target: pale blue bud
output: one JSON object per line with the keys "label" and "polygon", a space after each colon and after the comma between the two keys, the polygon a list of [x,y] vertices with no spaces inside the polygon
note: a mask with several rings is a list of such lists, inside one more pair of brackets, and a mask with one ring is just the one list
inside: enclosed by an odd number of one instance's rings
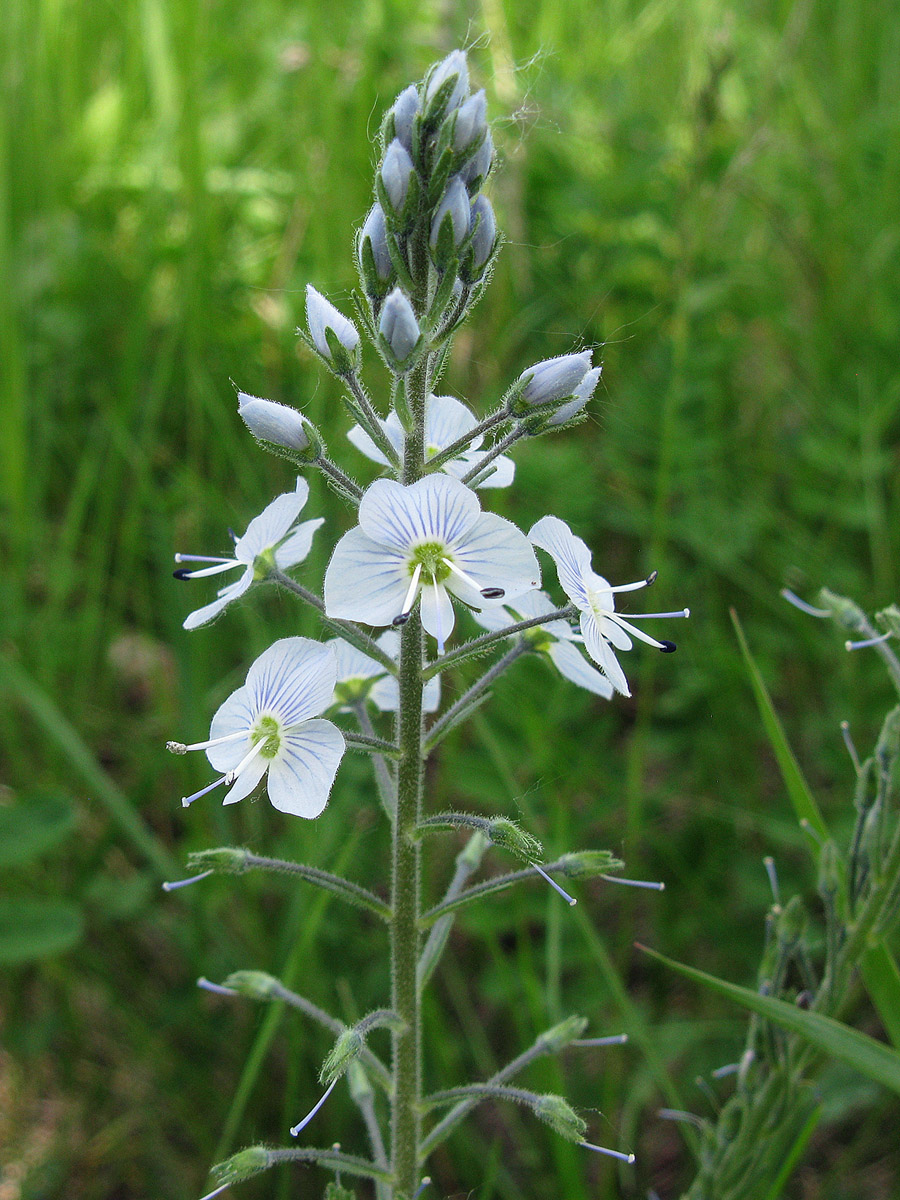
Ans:
{"label": "pale blue bud", "polygon": [[468,70],[465,52],[456,49],[439,63],[428,76],[425,91],[425,102],[427,106],[443,85],[455,75],[455,80],[447,104],[446,111],[450,112],[460,106],[468,93]]}
{"label": "pale blue bud", "polygon": [[591,369],[591,351],[586,351],[576,354],[569,354],[543,361],[523,372],[518,381],[523,384],[519,397],[529,406],[546,405],[573,395]]}
{"label": "pale blue bud", "polygon": [[420,329],[414,312],[409,300],[399,287],[392,290],[385,300],[379,323],[379,332],[388,344],[395,358],[400,362],[407,359],[420,339]]}
{"label": "pale blue bud", "polygon": [[575,390],[572,400],[562,405],[552,416],[548,422],[548,426],[556,426],[562,424],[571,419],[584,408],[594,392],[603,368],[599,366],[587,372],[582,381]]}
{"label": "pale blue bud", "polygon": [[471,185],[475,180],[483,181],[488,174],[493,160],[494,149],[490,131],[488,129],[479,148],[470,160],[465,163],[460,170],[460,174],[467,185]]}
{"label": "pale blue bud", "polygon": [[310,446],[310,436],[311,424],[295,409],[286,405],[238,392],[238,412],[248,429],[255,438],[297,451],[306,451]]}
{"label": "pale blue bud", "polygon": [[371,246],[373,259],[378,277],[382,280],[387,280],[393,272],[393,268],[388,250],[386,225],[384,212],[380,204],[376,203],[370,211],[360,233],[360,248],[367,238]]}
{"label": "pale blue bud", "polygon": [[342,346],[351,354],[355,351],[359,343],[359,335],[354,325],[337,309],[311,285],[306,286],[306,302],[307,320],[310,336],[316,348],[323,357],[332,362],[332,355],[326,336],[326,329],[330,328]]}
{"label": "pale blue bud", "polygon": [[470,227],[474,230],[472,242],[472,262],[477,272],[484,267],[493,251],[497,235],[496,222],[492,206],[486,196],[480,193],[470,208]]}
{"label": "pale blue bud", "polygon": [[470,205],[467,191],[459,176],[453,176],[434,215],[431,226],[430,243],[433,249],[437,247],[438,237],[443,222],[449,215],[453,231],[453,244],[458,247],[466,235],[469,227]]}
{"label": "pale blue bud", "polygon": [[453,142],[453,147],[456,152],[461,152],[474,143],[486,131],[486,102],[485,91],[481,89],[462,104],[458,110],[454,127]]}
{"label": "pale blue bud", "polygon": [[410,179],[414,169],[411,157],[400,141],[396,137],[388,148],[381,166],[381,178],[388,198],[395,213],[400,214],[403,210],[409,189]]}
{"label": "pale blue bud", "polygon": [[393,120],[394,136],[411,155],[412,152],[412,131],[414,119],[419,110],[419,101],[418,92],[415,85],[410,85],[397,97],[391,110]]}

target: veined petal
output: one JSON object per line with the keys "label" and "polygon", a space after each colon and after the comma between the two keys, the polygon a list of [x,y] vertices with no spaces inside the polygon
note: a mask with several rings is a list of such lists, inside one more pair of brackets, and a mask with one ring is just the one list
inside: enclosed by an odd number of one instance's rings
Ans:
{"label": "veined petal", "polygon": [[[386,712],[395,712],[399,707],[399,686],[396,678],[387,675],[373,683],[369,693],[369,698],[379,710]],[[436,676],[426,682],[423,693],[423,708],[426,713],[434,713],[440,705],[440,676]]]}
{"label": "veined petal", "polygon": [[587,661],[581,653],[571,642],[565,641],[551,643],[546,652],[562,676],[575,684],[607,699],[612,697],[614,690],[611,681]]}
{"label": "veined petal", "polygon": [[379,663],[341,638],[334,638],[325,643],[331,648],[336,660],[337,669],[336,680],[338,684],[351,680],[363,680],[385,673],[385,668]]}
{"label": "veined petal", "polygon": [[255,717],[270,712],[287,729],[322,712],[331,702],[336,676],[336,664],[333,653],[327,646],[308,638],[293,637],[278,640],[256,659],[248,671],[246,685]]}
{"label": "veined petal", "polygon": [[474,493],[457,481],[443,474],[427,476],[408,487],[387,479],[376,480],[366,491],[360,503],[359,526],[373,541],[406,552],[412,545],[434,541],[449,543],[464,537],[478,519],[480,505]]}
{"label": "veined petal", "polygon": [[276,550],[274,556],[276,564],[280,570],[285,570],[303,561],[307,556],[311,548],[314,533],[324,522],[325,518],[316,518],[299,524],[280,546]]}
{"label": "veined petal", "polygon": [[400,614],[411,579],[403,555],[374,541],[360,527],[355,527],[342,536],[337,544],[325,574],[324,591],[326,614],[332,617],[363,621],[372,625],[388,625]]}
{"label": "veined petal", "polygon": [[615,689],[625,696],[630,696],[630,691],[623,671],[609,643],[602,637],[593,614],[584,611],[581,615],[581,627],[587,651],[609,679]]}
{"label": "veined petal", "polygon": [[235,556],[239,560],[250,565],[259,553],[278,544],[287,534],[306,502],[309,492],[308,485],[304,479],[298,478],[295,491],[282,494],[274,499],[261,513],[250,522],[244,534],[235,544]]}
{"label": "veined petal", "polygon": [[585,581],[586,576],[591,575],[591,552],[581,538],[575,536],[564,522],[553,516],[545,516],[535,523],[528,536],[532,543],[548,552],[555,562],[560,583],[569,598],[581,609],[590,607]]}
{"label": "veined petal", "polygon": [[[449,446],[474,428],[477,423],[476,417],[465,404],[453,397],[430,395],[426,403],[424,432],[426,447],[432,446],[439,450]],[[481,438],[477,436],[476,440],[480,445]]]}
{"label": "veined petal", "polygon": [[[360,425],[354,425],[347,433],[348,440],[369,459],[383,466],[389,465],[387,458],[377,446],[368,433]],[[384,421],[380,424],[384,427]]]}
{"label": "veined petal", "polygon": [[278,756],[270,762],[267,785],[268,795],[274,807],[280,811],[310,819],[319,815],[326,806],[332,784],[345,748],[344,739],[339,729],[328,720],[308,720],[283,736]]}
{"label": "veined petal", "polygon": [[423,578],[420,609],[423,628],[437,640],[439,652],[443,653],[444,646],[454,627],[455,621],[454,610],[445,586],[440,583],[436,584]]}
{"label": "veined petal", "polygon": [[195,629],[209,622],[230,603],[249,589],[253,581],[254,572],[251,564],[247,568],[240,579],[221,589],[216,600],[190,613],[183,623],[183,628],[187,630]]}
{"label": "veined petal", "polygon": [[246,731],[247,735],[245,741],[240,739],[207,749],[206,754],[210,763],[217,771],[225,773],[237,766],[251,748],[250,731],[255,715],[252,706],[252,697],[246,686],[240,686],[220,706],[212,718],[210,730],[210,740],[222,738],[240,731]]}
{"label": "veined petal", "polygon": [[[500,455],[492,460],[488,468],[489,472],[484,479],[474,485],[479,489],[494,487],[508,487],[513,483],[515,472],[515,463],[511,457],[504,455]],[[468,453],[465,457],[465,468],[463,474],[467,472],[486,456],[487,452],[475,451]],[[445,470],[449,467],[455,467],[456,463],[445,464]]]}
{"label": "veined petal", "polygon": [[633,644],[631,638],[625,630],[614,621],[606,617],[599,617],[598,622],[600,634],[619,650],[626,651],[631,649]]}
{"label": "veined petal", "polygon": [[[505,592],[505,600],[509,601],[540,585],[540,570],[535,554],[525,535],[511,522],[493,513],[482,513],[464,539],[451,545],[453,560],[472,577],[479,588],[501,587]],[[447,587],[469,605],[478,608],[486,607],[484,597],[454,574],[446,580]]]}
{"label": "veined petal", "polygon": [[252,792],[263,776],[271,761],[259,755],[246,767],[226,794],[223,800],[223,806],[239,802]]}

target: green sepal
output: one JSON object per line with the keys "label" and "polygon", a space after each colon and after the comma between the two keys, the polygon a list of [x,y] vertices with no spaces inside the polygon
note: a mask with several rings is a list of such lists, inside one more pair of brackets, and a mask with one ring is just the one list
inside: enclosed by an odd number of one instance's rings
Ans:
{"label": "green sepal", "polygon": [[339,1034],[320,1071],[319,1079],[324,1086],[328,1086],[346,1072],[365,1047],[365,1039],[371,1030],[377,1028],[387,1028],[396,1033],[400,1033],[406,1028],[406,1024],[392,1009],[376,1010],[364,1017],[353,1026],[344,1030]]}
{"label": "green sepal", "polygon": [[219,1184],[239,1183],[266,1169],[272,1165],[269,1150],[260,1144],[242,1150],[212,1167],[211,1173]]}
{"label": "green sepal", "polygon": [[275,999],[283,989],[281,982],[273,976],[264,972],[255,970],[242,970],[231,973],[224,981],[224,986],[246,997],[261,1000]]}
{"label": "green sepal", "polygon": [[327,1185],[323,1196],[323,1200],[357,1200],[357,1194],[341,1184],[331,1180]]}
{"label": "green sepal", "polygon": [[578,1143],[584,1141],[587,1130],[586,1123],[563,1097],[552,1094],[544,1094],[537,1097],[533,1107],[534,1114],[547,1124],[557,1133],[568,1140]]}
{"label": "green sepal", "polygon": [[569,878],[591,878],[624,868],[624,862],[607,850],[586,850],[564,854],[557,860],[559,867],[564,875]]}
{"label": "green sepal", "polygon": [[891,604],[890,606],[876,613],[876,620],[888,631],[896,638],[900,638],[900,608],[895,604]]}
{"label": "green sepal", "polygon": [[371,239],[367,237],[361,240],[358,253],[358,271],[363,289],[371,302],[382,300],[395,284],[395,280],[391,277],[386,280],[382,280],[377,271],[371,244]]}
{"label": "green sepal", "polygon": [[211,870],[217,873],[234,874],[241,874],[251,869],[249,861],[252,852],[244,848],[230,847],[219,847],[193,852],[188,855],[188,869],[199,871]]}
{"label": "green sepal", "polygon": [[414,835],[418,838],[431,833],[452,831],[461,828],[471,828],[479,831],[493,844],[500,846],[525,861],[532,862],[543,857],[543,848],[539,841],[509,818],[488,818],[466,813],[445,813],[429,817],[417,824]]}
{"label": "green sepal", "polygon": [[587,1028],[588,1022],[587,1018],[572,1015],[542,1033],[537,1039],[546,1053],[557,1053],[581,1037]]}

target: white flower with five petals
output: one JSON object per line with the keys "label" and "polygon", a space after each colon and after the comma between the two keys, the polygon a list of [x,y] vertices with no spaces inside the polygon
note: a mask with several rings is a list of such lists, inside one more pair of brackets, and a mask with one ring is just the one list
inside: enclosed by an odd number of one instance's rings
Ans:
{"label": "white flower with five petals", "polygon": [[630,614],[628,620],[615,611],[614,594],[638,590],[651,584],[656,578],[655,572],[646,579],[625,585],[611,586],[606,579],[593,572],[591,564],[591,552],[582,539],[574,535],[564,521],[552,516],[544,516],[532,528],[528,536],[533,544],[549,553],[554,560],[561,586],[580,613],[580,623],[585,646],[592,659],[598,664],[615,689],[626,696],[630,695],[626,678],[612,648],[627,652],[632,646],[632,636],[664,652],[675,651],[674,643],[654,639],[635,626],[632,620],[650,617],[688,617],[689,609],[668,613]]}
{"label": "white flower with five petals", "polygon": [[512,599],[540,585],[539,565],[527,539],[512,523],[492,513],[483,513],[475,493],[458,481],[443,474],[433,474],[407,486],[388,479],[376,480],[363,495],[359,508],[359,525],[344,535],[337,544],[325,576],[324,592],[327,616],[361,621],[374,626],[403,625],[421,593],[421,620],[426,631],[436,638],[440,652],[454,627],[455,618],[450,593],[471,608],[484,608],[486,600]]}
{"label": "white flower with five petals", "polygon": [[[576,645],[584,640],[563,620],[555,620],[509,635],[513,637],[524,636],[534,650],[547,656],[563,677],[583,688],[607,699],[613,696],[613,687],[608,678],[587,661]],[[519,621],[532,619],[556,611],[556,607],[544,591],[532,591],[521,596],[512,605],[483,610],[473,614],[478,623],[491,632],[502,632],[507,626]]]}
{"label": "white flower with five petals", "polygon": [[249,795],[266,774],[269,799],[277,810],[311,819],[323,811],[346,744],[340,731],[330,720],[313,719],[330,706],[338,667],[332,649],[308,638],[294,637],[278,640],[253,663],[243,684],[222,704],[213,717],[208,741],[192,745],[170,742],[167,749],[179,755],[191,750],[205,750],[212,767],[223,773],[216,781],[181,801],[185,807],[204,794],[223,784],[230,788],[222,803],[233,804]]}
{"label": "white flower with five petals", "polygon": [[[382,712],[396,712],[399,708],[399,687],[397,679],[386,671],[383,665],[339,637],[326,643],[333,649],[337,663],[337,677],[334,702],[343,706],[357,698],[367,698]],[[436,676],[426,682],[423,695],[423,710],[429,713],[436,711],[440,703],[440,677]],[[387,630],[377,640],[378,646],[395,659],[399,656],[400,640],[399,633],[394,630]]]}
{"label": "white flower with five petals", "polygon": [[190,614],[183,623],[185,629],[191,630],[209,622],[230,603],[246,592],[255,581],[263,579],[271,568],[287,570],[305,559],[311,547],[313,534],[325,519],[319,518],[295,524],[309,494],[308,483],[298,477],[295,491],[281,494],[250,522],[244,535],[235,541],[233,558],[175,554],[175,561],[213,564],[199,569],[180,569],[174,573],[178,579],[192,579],[215,575],[239,567],[244,569],[240,579],[220,589],[216,600]]}
{"label": "white flower with five petals", "polygon": [[[453,397],[430,395],[426,403],[425,418],[425,457],[427,461],[469,433],[477,424],[474,414],[461,402]],[[459,479],[477,466],[488,452],[479,450],[483,440],[483,435],[476,435],[463,451],[443,465],[442,471]],[[515,465],[512,459],[504,455],[500,455],[489,464],[487,477],[474,486],[480,487],[507,487],[514,481]],[[368,434],[359,426],[354,426],[348,433],[349,440],[367,457],[382,465],[389,465],[387,459]],[[404,442],[404,431],[398,415],[393,411],[380,423],[387,438],[402,460]]]}

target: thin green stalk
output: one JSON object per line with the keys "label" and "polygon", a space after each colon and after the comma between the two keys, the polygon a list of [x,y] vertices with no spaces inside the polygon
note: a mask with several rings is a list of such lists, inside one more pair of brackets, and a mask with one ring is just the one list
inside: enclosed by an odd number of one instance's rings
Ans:
{"label": "thin green stalk", "polygon": [[366,420],[368,427],[366,431],[388,460],[390,464],[396,468],[400,467],[400,458],[395,448],[385,434],[379,417],[361,382],[355,373],[345,377],[345,383]]}
{"label": "thin green stalk", "polygon": [[573,605],[568,605],[540,616],[517,622],[501,630],[484,634],[443,655],[426,666],[423,672],[423,679],[427,680],[440,673],[453,664],[482,653],[496,643],[505,639],[520,631],[549,623],[556,620],[568,620],[578,615],[578,609]]}
{"label": "thin green stalk", "polygon": [[529,649],[527,641],[523,638],[502,657],[498,660],[474,683],[466,691],[428,730],[424,745],[424,751],[427,755],[456,722],[457,718],[518,658]]}
{"label": "thin green stalk", "polygon": [[437,470],[456,456],[466,451],[477,436],[482,435],[501,424],[512,419],[504,407],[489,415],[466,433],[429,459],[426,468],[427,474]]}
{"label": "thin green stalk", "polygon": [[376,736],[370,736],[365,734],[344,730],[343,734],[345,742],[348,748],[375,754],[395,759],[399,759],[402,755],[401,749],[392,743]]}
{"label": "thin green stalk", "polygon": [[517,426],[494,444],[479,462],[460,478],[464,484],[470,484],[478,477],[482,477],[485,470],[491,463],[525,434],[521,427]]}

